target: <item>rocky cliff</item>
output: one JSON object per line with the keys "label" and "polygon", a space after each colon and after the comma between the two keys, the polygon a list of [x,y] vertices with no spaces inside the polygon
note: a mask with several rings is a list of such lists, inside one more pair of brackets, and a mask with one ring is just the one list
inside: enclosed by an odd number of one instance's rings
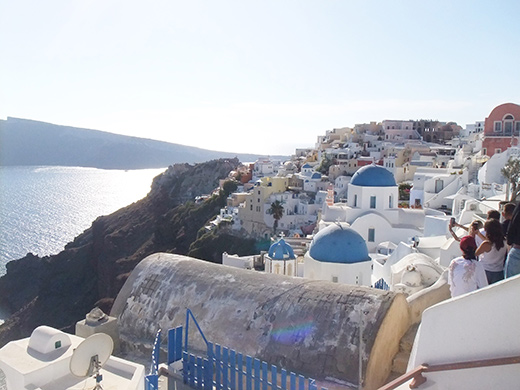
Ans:
{"label": "rocky cliff", "polygon": [[29,254],[25,257],[7,264],[7,274],[0,278],[0,306],[8,308],[13,314],[0,328],[0,347],[11,340],[28,336],[36,326],[44,324],[71,331],[74,324],[96,305],[108,312],[115,297],[126,279],[137,263],[150,254],[160,252],[192,255],[190,247],[194,247],[200,258],[200,247],[205,247],[204,260],[220,262],[222,251],[244,255],[253,253],[255,242],[250,239],[231,237],[229,231],[206,232],[203,228],[208,221],[214,217],[225,204],[228,193],[235,188],[228,184],[224,190],[202,203],[196,204],[191,201],[198,195],[211,193],[218,185],[219,179],[225,178],[238,164],[238,159],[222,159],[196,165],[178,164],[170,167],[162,174],[155,178],[150,192],[145,198],[110,215],[97,218],[90,228],[77,237],[59,254],[42,258]]}

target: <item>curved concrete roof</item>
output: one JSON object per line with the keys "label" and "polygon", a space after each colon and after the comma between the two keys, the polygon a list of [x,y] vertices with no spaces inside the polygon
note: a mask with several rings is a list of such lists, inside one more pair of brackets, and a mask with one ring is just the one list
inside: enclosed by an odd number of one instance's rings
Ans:
{"label": "curved concrete roof", "polygon": [[383,187],[396,186],[395,178],[392,173],[385,168],[374,164],[370,164],[363,167],[356,171],[351,180],[350,184],[358,186],[371,187]]}
{"label": "curved concrete roof", "polygon": [[[408,307],[403,295],[381,290],[251,271],[219,265],[179,255],[158,253],[146,258],[138,264],[121,290],[114,304],[111,314],[118,317],[121,342],[135,351],[146,350],[153,342],[157,329],[167,329],[186,324],[186,308],[191,310],[208,340],[298,373],[318,379],[335,378],[357,384],[358,375],[360,311],[364,313],[364,334],[363,362],[368,381],[374,375],[386,378],[390,370],[392,350],[398,351],[400,327],[405,333],[403,318],[408,319]],[[193,325],[189,337],[190,348],[205,350],[205,344]],[[393,337],[381,336],[387,333]]]}

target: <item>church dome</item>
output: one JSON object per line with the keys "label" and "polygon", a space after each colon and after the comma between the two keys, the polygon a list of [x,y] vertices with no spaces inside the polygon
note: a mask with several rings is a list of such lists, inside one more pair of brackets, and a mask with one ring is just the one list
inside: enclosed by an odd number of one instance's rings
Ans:
{"label": "church dome", "polygon": [[268,253],[269,257],[274,260],[284,260],[295,259],[294,251],[290,245],[286,243],[284,239],[280,239],[280,240],[273,244],[271,246]]}
{"label": "church dome", "polygon": [[335,223],[325,228],[316,234],[313,239],[309,251],[309,255],[315,260],[325,262],[349,264],[363,262],[372,260],[368,254],[368,250],[365,240],[356,231],[344,224]]}
{"label": "church dome", "polygon": [[383,187],[396,186],[395,178],[392,173],[383,167],[373,164],[367,165],[359,169],[353,176],[350,183],[357,186],[372,187]]}

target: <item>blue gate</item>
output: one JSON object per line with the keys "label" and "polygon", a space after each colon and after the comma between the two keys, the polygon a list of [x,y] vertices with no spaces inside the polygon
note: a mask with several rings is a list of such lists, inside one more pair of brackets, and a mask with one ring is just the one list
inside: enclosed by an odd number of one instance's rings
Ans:
{"label": "blue gate", "polygon": [[[167,363],[169,365],[182,359],[182,375],[184,383],[195,389],[204,390],[318,390],[315,380],[279,368],[264,361],[244,355],[226,347],[208,342],[192,313],[188,308],[186,318],[186,329],[183,342],[183,326],[168,330],[168,340]],[[192,319],[206,344],[207,350],[206,356],[197,356],[188,352],[188,335],[190,318]],[[156,337],[152,354],[152,366],[151,373],[145,377],[145,390],[158,390],[158,367],[160,344],[160,329]]]}

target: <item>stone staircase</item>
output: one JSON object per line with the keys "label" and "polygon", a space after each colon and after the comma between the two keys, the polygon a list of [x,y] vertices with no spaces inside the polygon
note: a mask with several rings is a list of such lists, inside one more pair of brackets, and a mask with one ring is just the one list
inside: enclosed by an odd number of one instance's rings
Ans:
{"label": "stone staircase", "polygon": [[387,379],[387,383],[391,381],[405,373],[406,371],[412,348],[413,344],[419,325],[420,324],[413,324],[408,330],[402,338],[400,342],[400,346],[399,351],[394,358],[393,361],[392,371]]}

